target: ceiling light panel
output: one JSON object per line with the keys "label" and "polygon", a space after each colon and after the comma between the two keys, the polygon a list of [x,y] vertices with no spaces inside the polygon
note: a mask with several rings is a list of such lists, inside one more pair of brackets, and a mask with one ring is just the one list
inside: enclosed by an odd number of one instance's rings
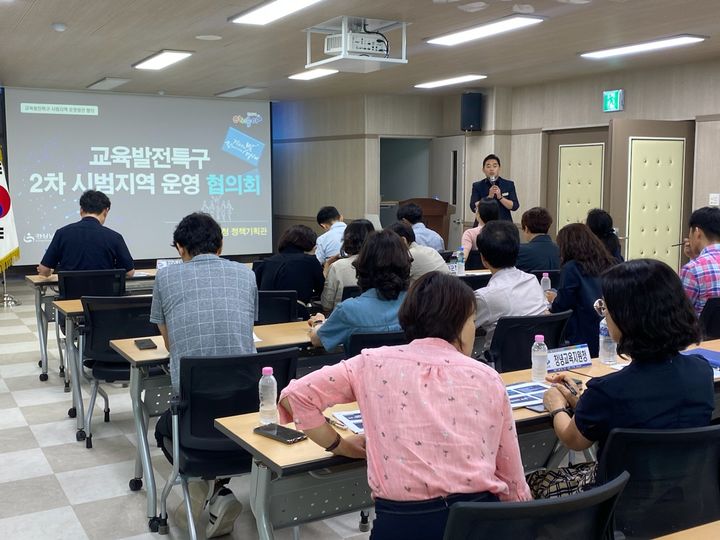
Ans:
{"label": "ceiling light panel", "polygon": [[436,38],[429,39],[428,43],[437,45],[452,46],[471,41],[482,39],[506,32],[515,30],[541,23],[545,20],[541,17],[518,15],[505,18],[486,24],[470,28],[462,31],[444,35]]}
{"label": "ceiling light panel", "polygon": [[415,88],[429,89],[453,85],[479,80],[485,79],[488,77],[484,75],[477,75],[469,74],[452,78],[424,83],[419,84],[415,85]]}
{"label": "ceiling light panel", "polygon": [[252,9],[239,15],[230,18],[230,21],[237,24],[262,25],[266,25],[288,15],[320,2],[321,0],[275,0]]}
{"label": "ceiling light panel", "polygon": [[320,68],[316,69],[310,70],[291,75],[287,78],[297,80],[311,80],[327,76],[338,73],[338,70],[332,69],[327,69]]}
{"label": "ceiling light panel", "polygon": [[107,77],[95,82],[85,88],[92,90],[103,90],[105,91],[110,90],[125,84],[130,81],[130,79],[122,78]]}
{"label": "ceiling light panel", "polygon": [[194,53],[187,51],[164,50],[147,58],[132,66],[137,69],[150,70],[160,70],[187,58]]}
{"label": "ceiling light panel", "polygon": [[230,98],[234,98],[244,96],[250,94],[259,92],[263,90],[262,88],[246,87],[240,87],[233,89],[215,94],[215,97]]}
{"label": "ceiling light panel", "polygon": [[587,58],[598,59],[635,54],[676,47],[690,45],[704,41],[706,38],[699,36],[682,35],[664,39],[614,48],[590,52],[581,54],[582,57]]}

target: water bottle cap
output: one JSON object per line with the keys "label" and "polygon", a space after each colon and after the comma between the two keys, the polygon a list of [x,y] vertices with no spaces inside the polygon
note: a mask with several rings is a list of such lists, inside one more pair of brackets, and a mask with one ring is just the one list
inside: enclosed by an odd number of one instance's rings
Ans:
{"label": "water bottle cap", "polygon": [[273,368],[271,367],[263,367],[262,370],[262,375],[264,376],[268,376],[273,375]]}
{"label": "water bottle cap", "polygon": [[539,342],[544,342],[544,335],[542,335],[538,334],[537,336],[536,334],[534,338],[536,343]]}
{"label": "water bottle cap", "polygon": [[543,272],[542,276],[543,278],[548,277],[549,277],[549,273],[547,272]]}

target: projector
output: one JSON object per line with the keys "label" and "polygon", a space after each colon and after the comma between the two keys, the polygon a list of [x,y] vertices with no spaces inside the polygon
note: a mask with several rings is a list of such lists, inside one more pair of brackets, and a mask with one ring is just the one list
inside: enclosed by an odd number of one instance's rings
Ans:
{"label": "projector", "polygon": [[333,34],[325,37],[324,50],[325,54],[330,55],[340,55],[344,53],[356,55],[387,56],[388,52],[388,47],[387,40],[378,34],[359,32],[347,32],[347,39],[346,48],[343,47],[343,34]]}

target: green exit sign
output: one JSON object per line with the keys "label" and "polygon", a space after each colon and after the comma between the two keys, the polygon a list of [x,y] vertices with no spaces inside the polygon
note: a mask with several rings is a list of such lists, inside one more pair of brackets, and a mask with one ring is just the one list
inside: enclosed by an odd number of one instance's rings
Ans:
{"label": "green exit sign", "polygon": [[603,91],[603,112],[615,112],[624,110],[624,90],[620,89],[611,90]]}

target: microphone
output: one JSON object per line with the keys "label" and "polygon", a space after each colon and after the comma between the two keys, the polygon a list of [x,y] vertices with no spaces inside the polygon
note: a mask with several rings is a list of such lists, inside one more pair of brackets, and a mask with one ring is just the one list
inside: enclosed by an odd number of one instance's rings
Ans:
{"label": "microphone", "polygon": [[495,185],[496,180],[497,182],[497,177],[493,176],[489,176],[488,179],[491,184],[491,185]]}

